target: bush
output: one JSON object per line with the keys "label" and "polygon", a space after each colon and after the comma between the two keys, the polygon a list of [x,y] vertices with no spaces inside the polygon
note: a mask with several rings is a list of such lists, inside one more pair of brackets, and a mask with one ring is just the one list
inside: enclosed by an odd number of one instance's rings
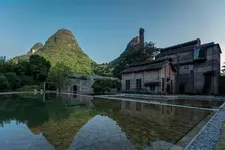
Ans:
{"label": "bush", "polygon": [[115,87],[115,83],[114,85],[113,80],[109,79],[95,79],[95,81],[93,85],[92,86],[93,90],[95,94],[104,94],[106,92],[110,92],[111,89]]}
{"label": "bush", "polygon": [[9,85],[7,78],[3,75],[0,75],[0,91],[6,91],[8,89]]}
{"label": "bush", "polygon": [[21,81],[17,76],[15,73],[4,73],[3,75],[6,77],[9,83],[10,87],[10,89],[15,90],[15,89],[20,87]]}
{"label": "bush", "polygon": [[27,85],[31,85],[34,84],[34,81],[32,77],[31,76],[19,75],[18,76],[21,81],[21,86]]}

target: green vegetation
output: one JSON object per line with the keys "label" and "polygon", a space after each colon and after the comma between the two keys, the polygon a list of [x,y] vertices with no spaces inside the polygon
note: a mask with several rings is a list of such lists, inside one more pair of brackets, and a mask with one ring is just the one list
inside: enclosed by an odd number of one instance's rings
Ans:
{"label": "green vegetation", "polygon": [[47,76],[51,66],[49,61],[48,61],[42,57],[37,55],[32,55],[29,60],[30,68],[32,76],[33,74],[33,79],[36,80],[40,81],[42,82],[43,80],[44,82]]}
{"label": "green vegetation", "polygon": [[[25,61],[24,59],[22,62],[22,60],[17,63],[15,63],[11,60],[4,61],[0,61],[0,69],[1,79],[0,84],[2,85],[1,87],[1,91],[17,90],[17,89],[27,85],[34,85],[32,84],[39,85],[44,81],[45,81],[48,74],[49,70],[51,66],[49,61],[46,60],[42,57],[38,55],[32,55],[29,60]],[[7,87],[6,84],[6,83],[8,83]]]}
{"label": "green vegetation", "polygon": [[114,75],[112,73],[114,68],[109,65],[111,64],[106,63],[100,64],[92,63],[92,67],[93,71],[94,74],[102,76],[106,76],[110,77]]}
{"label": "green vegetation", "polygon": [[[47,40],[43,48],[38,49],[38,50],[35,54],[39,55],[43,57],[50,62],[53,67],[57,62],[62,62],[67,66],[70,68],[73,73],[77,73],[92,74],[92,65],[91,65],[93,61],[85,54],[79,46],[76,40],[71,31],[64,29],[60,29],[53,35]],[[13,58],[16,63],[20,60],[28,60],[31,55],[32,57],[32,54],[29,54]]]}
{"label": "green vegetation", "polygon": [[51,82],[58,88],[59,92],[60,92],[63,87],[67,84],[68,84],[69,80],[69,76],[71,73],[71,72],[70,68],[63,63],[57,63],[56,65],[52,67],[49,73],[49,76],[48,77]]}
{"label": "green vegetation", "polygon": [[15,73],[4,73],[4,75],[7,79],[9,83],[9,88],[13,90],[15,90],[15,89],[20,87],[21,81],[17,76]]}
{"label": "green vegetation", "polygon": [[21,92],[26,91],[34,91],[34,89],[39,90],[40,90],[40,87],[37,85],[26,85],[24,86],[23,86],[15,91]]}
{"label": "green vegetation", "polygon": [[0,74],[0,91],[5,91],[5,89],[8,89],[9,85],[8,81],[6,77],[4,75]]}
{"label": "green vegetation", "polygon": [[119,89],[120,87],[120,82],[115,80],[109,79],[95,79],[95,81],[93,85],[92,86],[93,89],[95,94],[105,94],[105,92],[110,92],[110,89],[115,88]]}
{"label": "green vegetation", "polygon": [[134,63],[137,63],[149,60],[151,60],[155,57],[158,52],[158,49],[156,48],[154,43],[150,42],[149,43],[145,43],[145,45],[143,49],[139,48],[132,48],[127,51],[125,52],[127,53],[122,53],[119,58],[111,62],[110,63],[111,67],[112,67],[116,68],[113,70],[113,76],[121,79],[121,75],[123,70],[125,69],[130,65]]}

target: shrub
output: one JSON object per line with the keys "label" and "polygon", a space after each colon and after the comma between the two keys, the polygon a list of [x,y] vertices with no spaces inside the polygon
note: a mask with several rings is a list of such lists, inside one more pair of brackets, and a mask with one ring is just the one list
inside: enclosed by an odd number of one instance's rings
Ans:
{"label": "shrub", "polygon": [[21,86],[27,85],[31,85],[34,84],[34,81],[32,77],[31,76],[19,75],[18,76],[18,77],[21,81]]}
{"label": "shrub", "polygon": [[3,75],[0,74],[0,91],[6,91],[8,89],[9,85],[7,78]]}
{"label": "shrub", "polygon": [[11,89],[14,90],[15,90],[15,89],[20,87],[21,81],[17,76],[15,73],[4,73],[3,75],[6,77],[9,83]]}
{"label": "shrub", "polygon": [[113,84],[113,80],[109,79],[95,79],[95,81],[93,85],[92,86],[93,90],[95,94],[104,94],[105,92],[109,92],[111,89],[112,88],[116,85]]}

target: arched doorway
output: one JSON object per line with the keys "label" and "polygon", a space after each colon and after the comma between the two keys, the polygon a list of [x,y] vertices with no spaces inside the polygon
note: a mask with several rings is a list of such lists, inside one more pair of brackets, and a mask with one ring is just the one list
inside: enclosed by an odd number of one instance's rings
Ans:
{"label": "arched doorway", "polygon": [[77,97],[76,93],[77,95],[77,85],[73,85],[73,97],[76,98]]}

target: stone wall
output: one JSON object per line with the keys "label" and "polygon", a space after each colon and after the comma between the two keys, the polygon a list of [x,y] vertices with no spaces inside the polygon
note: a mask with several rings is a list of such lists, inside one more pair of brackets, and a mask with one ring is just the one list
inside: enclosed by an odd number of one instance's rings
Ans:
{"label": "stone wall", "polygon": [[[130,80],[130,85],[131,91],[135,90],[136,88],[136,79],[141,79],[142,81],[142,88],[148,90],[148,91],[150,90],[148,86],[147,88],[145,85],[145,83],[150,82],[157,82],[161,83],[162,82],[162,78],[166,79],[164,80],[166,81],[167,78],[171,78],[169,79],[172,80],[172,91],[176,92],[175,91],[175,74],[172,70],[170,65],[168,63],[166,66],[159,70],[145,71],[137,73],[133,73],[123,74],[122,76],[122,80],[121,82],[122,86],[122,90],[125,91],[126,89],[126,80]],[[155,92],[153,93],[166,93],[166,91],[161,91],[162,87],[162,84],[158,84],[160,85],[155,87]],[[165,86],[164,89],[166,89],[166,82],[165,81]]]}
{"label": "stone wall", "polygon": [[207,94],[218,94],[219,85],[220,67],[220,51],[219,49],[216,45],[212,47],[208,47],[206,50],[206,61],[198,62],[194,62],[194,50],[192,50],[176,54],[170,55],[168,56],[172,58],[177,70],[177,74],[176,78],[177,82],[176,89],[177,93],[180,93],[180,86],[184,84],[185,92],[186,93],[191,93],[202,94],[205,83],[205,78],[204,73],[210,71],[214,71],[215,73],[212,78],[210,92]]}

